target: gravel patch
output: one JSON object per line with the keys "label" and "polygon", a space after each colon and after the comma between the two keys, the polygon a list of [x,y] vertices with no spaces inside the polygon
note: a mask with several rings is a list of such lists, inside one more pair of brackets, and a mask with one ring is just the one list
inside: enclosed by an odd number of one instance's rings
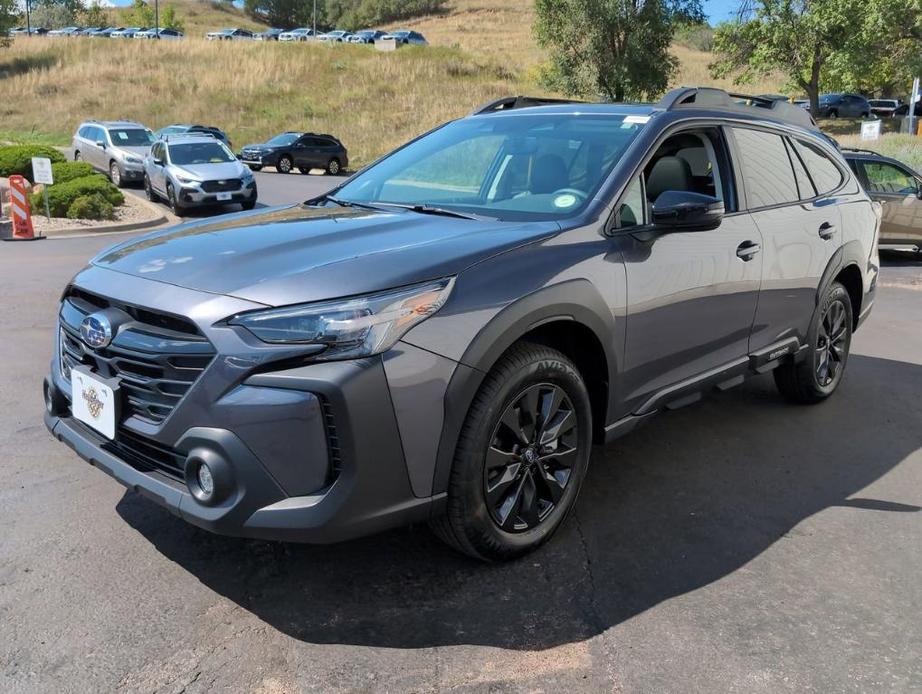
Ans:
{"label": "gravel patch", "polygon": [[33,211],[32,221],[36,235],[51,235],[66,230],[104,231],[110,228],[130,224],[140,224],[153,221],[165,217],[163,213],[133,195],[125,194],[125,204],[115,208],[115,219],[102,221],[81,219],[59,218],[46,218],[41,209]]}

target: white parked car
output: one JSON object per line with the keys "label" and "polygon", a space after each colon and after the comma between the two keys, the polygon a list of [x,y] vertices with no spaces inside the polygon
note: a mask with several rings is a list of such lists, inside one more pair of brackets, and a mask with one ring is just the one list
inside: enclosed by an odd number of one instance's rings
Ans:
{"label": "white parked car", "polygon": [[150,30],[138,32],[133,35],[133,38],[138,39],[146,39],[177,40],[185,38],[183,33],[173,29],[160,29],[159,31],[152,29],[148,29]]}
{"label": "white parked car", "polygon": [[310,28],[302,27],[281,33],[278,38],[279,41],[306,41],[314,39],[314,31]]}
{"label": "white parked car", "polygon": [[227,28],[220,30],[206,33],[206,38],[209,40],[253,40],[254,36],[254,33],[248,30],[237,28]]}
{"label": "white parked car", "polygon": [[348,42],[350,37],[352,36],[351,32],[343,30],[336,30],[318,35],[316,40],[330,42]]}

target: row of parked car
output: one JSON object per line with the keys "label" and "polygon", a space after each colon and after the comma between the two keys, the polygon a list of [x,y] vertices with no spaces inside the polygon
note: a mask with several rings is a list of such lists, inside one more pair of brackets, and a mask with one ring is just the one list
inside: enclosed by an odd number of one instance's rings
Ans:
{"label": "row of parked car", "polygon": [[257,191],[253,172],[272,166],[280,173],[287,174],[297,170],[307,175],[312,169],[322,169],[333,175],[341,173],[348,165],[348,151],[334,135],[295,131],[284,132],[263,143],[245,145],[238,156],[234,154],[228,137],[220,128],[198,124],[171,124],[155,132],[137,122],[87,120],[80,124],[72,140],[74,159],[84,161],[108,176],[117,187],[142,182],[150,201],[165,200],[176,215],[181,217],[189,208],[239,203],[245,209],[251,209],[256,205]]}
{"label": "row of parked car", "polygon": [[23,27],[14,28],[10,33],[12,36],[25,35],[71,37],[121,38],[150,39],[159,39],[172,40],[184,38],[184,34],[176,29],[140,27],[86,27],[73,26],[51,30],[40,27],[34,27],[30,29]]}
{"label": "row of parked car", "polygon": [[227,28],[206,33],[207,40],[251,40],[288,42],[301,41],[318,41],[336,43],[350,43],[373,44],[377,41],[393,41],[400,45],[428,45],[423,35],[418,32],[409,30],[399,30],[390,32],[374,29],[368,29],[354,32],[338,29],[325,32],[316,32],[307,26],[288,30],[272,28],[259,33],[240,28]]}
{"label": "row of parked car", "polygon": [[[868,99],[860,94],[837,92],[824,94],[819,97],[818,111],[814,116],[818,118],[868,118],[872,116],[879,118],[901,118],[909,115],[909,104],[897,98]],[[762,98],[791,101],[795,104],[809,111],[811,110],[809,100],[803,98],[793,99],[783,95],[763,94]],[[914,109],[915,115],[922,115],[922,103],[917,101]]]}

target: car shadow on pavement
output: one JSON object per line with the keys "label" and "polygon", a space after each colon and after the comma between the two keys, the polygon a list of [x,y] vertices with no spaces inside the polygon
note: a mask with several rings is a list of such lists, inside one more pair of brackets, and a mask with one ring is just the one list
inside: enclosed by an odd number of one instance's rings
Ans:
{"label": "car shadow on pavement", "polygon": [[473,562],[444,547],[423,527],[405,529],[334,546],[290,545],[217,537],[190,526],[136,494],[127,492],[117,507],[118,513],[162,553],[212,589],[284,633],[306,642],[408,648],[464,644],[535,650],[585,640],[664,601],[714,582],[744,566],[807,518],[830,507],[847,506],[860,513],[919,512],[919,506],[871,498],[864,489],[922,446],[922,429],[918,425],[918,395],[922,390],[922,365],[853,355],[841,389],[830,401],[815,407],[788,405],[777,395],[769,375],[680,411],[668,413],[612,445],[596,450],[576,510],[551,542],[532,555],[504,566]]}

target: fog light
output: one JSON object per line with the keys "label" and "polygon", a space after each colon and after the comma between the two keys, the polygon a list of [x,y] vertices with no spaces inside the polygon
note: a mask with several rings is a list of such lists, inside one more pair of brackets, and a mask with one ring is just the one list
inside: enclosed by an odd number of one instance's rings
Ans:
{"label": "fog light", "polygon": [[214,492],[214,482],[211,471],[207,464],[202,463],[199,467],[197,473],[197,478],[200,489],[206,497],[211,497]]}

